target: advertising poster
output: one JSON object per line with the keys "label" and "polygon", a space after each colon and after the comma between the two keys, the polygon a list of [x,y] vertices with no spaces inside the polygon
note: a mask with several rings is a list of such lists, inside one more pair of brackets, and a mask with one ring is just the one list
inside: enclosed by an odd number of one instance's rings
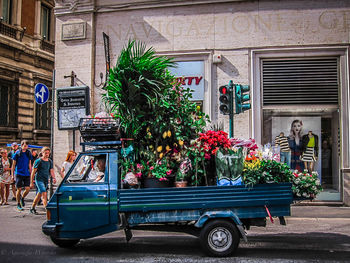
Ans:
{"label": "advertising poster", "polygon": [[[310,130],[315,136],[316,134],[315,138],[318,138],[318,155],[316,160],[314,163],[314,171],[318,171],[319,178],[321,181],[321,162],[322,158],[321,145],[321,117],[299,116],[295,116],[291,117],[272,117],[272,137],[273,141],[282,131],[286,137],[287,136],[290,142],[290,146],[294,145],[295,147],[292,146],[292,158],[298,159],[297,154],[293,155],[293,149],[296,154],[300,149],[300,154],[302,155],[301,149],[295,141],[295,137],[301,138],[299,144],[301,146],[303,136],[308,134]],[[302,170],[304,167],[304,162],[300,161],[302,166]],[[297,135],[294,135],[296,131]]]}
{"label": "advertising poster", "polygon": [[204,81],[205,83],[204,74],[204,61],[183,61],[181,62],[176,62],[177,66],[176,68],[169,68],[170,72],[176,76],[178,82],[181,82],[183,88],[189,88],[193,91],[191,100],[198,101],[204,101]]}

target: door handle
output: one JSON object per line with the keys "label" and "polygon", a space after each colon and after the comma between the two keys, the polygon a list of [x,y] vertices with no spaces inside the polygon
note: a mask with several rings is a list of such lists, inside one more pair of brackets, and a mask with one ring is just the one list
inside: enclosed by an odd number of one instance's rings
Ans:
{"label": "door handle", "polygon": [[105,199],[107,198],[107,195],[99,195],[97,196]]}

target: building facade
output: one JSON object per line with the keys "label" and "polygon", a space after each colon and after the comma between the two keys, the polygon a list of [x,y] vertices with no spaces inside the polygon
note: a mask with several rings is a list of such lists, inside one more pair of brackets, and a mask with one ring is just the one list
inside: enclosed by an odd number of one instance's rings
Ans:
{"label": "building facade", "polygon": [[34,92],[34,88],[37,83],[42,83],[51,89],[54,64],[54,47],[55,37],[54,14],[53,10],[54,6],[54,0],[0,0],[0,118],[0,147],[15,141],[19,143],[22,139],[26,139],[32,144],[50,146],[51,122],[51,98],[48,103],[40,105],[35,103]]}
{"label": "building facade", "polygon": [[[115,64],[119,52],[129,39],[137,39],[155,48],[158,54],[174,57],[180,67],[172,72],[182,78],[183,83],[195,90],[195,97],[214,123],[223,125],[225,130],[229,131],[229,118],[219,112],[219,87],[228,84],[230,80],[237,84],[249,85],[252,109],[234,116],[234,137],[253,138],[261,145],[274,144],[275,138],[283,132],[291,141],[291,166],[296,169],[304,169],[305,163],[299,160],[305,151],[299,147],[301,141],[307,139],[305,135],[310,134],[314,139],[308,146],[315,156],[313,169],[318,171],[324,190],[318,198],[327,201],[341,201],[350,206],[350,168],[349,115],[349,60],[350,2],[345,0],[333,1],[324,0],[296,1],[279,0],[233,1],[131,1],[93,0],[69,1],[56,1],[56,87],[69,87],[69,80],[63,77],[74,71],[79,80],[90,88],[91,113],[102,111],[100,75],[106,71],[106,51],[103,33],[108,36],[111,65]],[[55,145],[56,153],[66,152],[73,147],[73,131],[59,131],[55,123]],[[63,161],[64,155],[55,159]],[[76,139],[74,147],[80,147]]]}

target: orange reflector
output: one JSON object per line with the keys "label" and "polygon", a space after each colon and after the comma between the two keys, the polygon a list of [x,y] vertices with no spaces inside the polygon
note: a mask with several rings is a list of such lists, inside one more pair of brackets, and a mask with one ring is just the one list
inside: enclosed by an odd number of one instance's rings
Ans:
{"label": "orange reflector", "polygon": [[47,221],[50,221],[51,219],[51,214],[50,210],[47,209],[46,212]]}

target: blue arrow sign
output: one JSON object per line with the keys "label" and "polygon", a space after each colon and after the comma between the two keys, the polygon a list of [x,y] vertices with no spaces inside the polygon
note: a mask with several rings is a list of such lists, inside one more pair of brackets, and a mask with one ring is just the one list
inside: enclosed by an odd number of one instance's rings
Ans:
{"label": "blue arrow sign", "polygon": [[49,97],[49,90],[47,86],[41,83],[39,83],[35,85],[35,90],[34,95],[35,93],[35,99],[37,104],[43,104],[47,102]]}

